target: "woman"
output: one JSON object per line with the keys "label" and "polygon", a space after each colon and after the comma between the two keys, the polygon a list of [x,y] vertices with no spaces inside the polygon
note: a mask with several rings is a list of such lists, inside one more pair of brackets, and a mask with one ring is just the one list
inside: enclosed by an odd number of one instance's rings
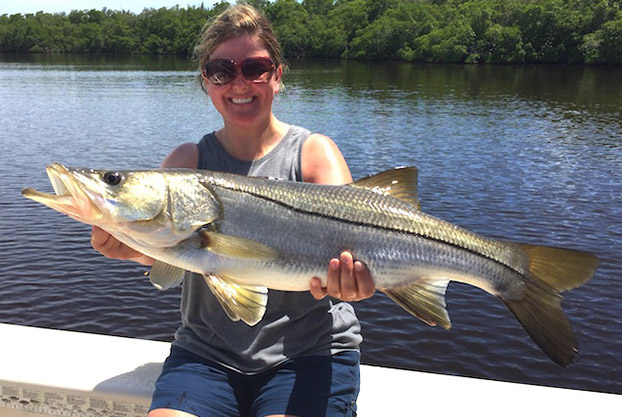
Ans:
{"label": "woman", "polygon": [[[253,327],[229,319],[202,279],[189,276],[184,280],[181,309],[182,323],[156,386],[149,417],[180,416],[287,416],[308,417],[353,415],[359,383],[358,379],[360,328],[352,307],[348,304],[328,299],[326,295],[345,301],[355,301],[373,296],[374,285],[365,266],[353,260],[349,252],[329,261],[327,287],[322,289],[319,278],[310,279],[310,293],[271,291],[266,314],[260,323]],[[249,5],[237,5],[229,8],[204,29],[197,51],[200,57],[201,84],[225,122],[221,129],[203,137],[199,143],[186,143],[175,148],[161,164],[166,168],[196,168],[327,184],[343,184],[351,182],[351,175],[342,154],[330,138],[280,121],[272,114],[272,103],[281,86],[284,65],[279,45],[267,19]],[[148,265],[154,261],[122,244],[102,230],[94,227],[92,234],[92,246],[108,257],[133,260]]]}

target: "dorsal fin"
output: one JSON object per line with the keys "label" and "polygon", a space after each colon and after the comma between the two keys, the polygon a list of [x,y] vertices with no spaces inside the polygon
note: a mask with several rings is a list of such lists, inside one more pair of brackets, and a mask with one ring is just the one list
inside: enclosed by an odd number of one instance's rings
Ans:
{"label": "dorsal fin", "polygon": [[418,171],[416,167],[412,166],[410,167],[399,167],[357,180],[350,185],[354,187],[365,188],[378,193],[395,197],[409,203],[419,210],[420,206],[417,190],[417,179]]}

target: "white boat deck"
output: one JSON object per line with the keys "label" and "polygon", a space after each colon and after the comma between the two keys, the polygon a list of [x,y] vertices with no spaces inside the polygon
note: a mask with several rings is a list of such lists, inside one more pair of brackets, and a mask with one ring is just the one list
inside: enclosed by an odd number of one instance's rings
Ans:
{"label": "white boat deck", "polygon": [[[101,335],[0,324],[0,417],[68,416],[75,417],[144,417],[147,413],[153,387],[169,348],[168,343]],[[358,417],[411,416],[547,416],[622,416],[622,395],[607,394],[491,381],[369,366],[361,366],[361,391],[358,402]]]}

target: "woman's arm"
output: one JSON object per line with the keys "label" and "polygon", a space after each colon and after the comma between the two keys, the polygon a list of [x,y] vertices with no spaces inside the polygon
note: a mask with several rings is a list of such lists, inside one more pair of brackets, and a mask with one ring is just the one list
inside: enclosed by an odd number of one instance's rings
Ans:
{"label": "woman's arm", "polygon": [[[331,259],[328,266],[327,287],[322,287],[320,279],[315,276],[310,283],[310,292],[317,299],[323,299],[326,295],[346,301],[357,301],[371,297],[375,291],[375,285],[367,268],[362,262],[354,260],[350,252],[345,251],[337,258]],[[318,183],[340,185],[352,182],[352,178],[346,162],[338,147],[331,139],[323,135],[313,134],[308,137],[303,146],[302,153],[302,173],[304,181]]]}

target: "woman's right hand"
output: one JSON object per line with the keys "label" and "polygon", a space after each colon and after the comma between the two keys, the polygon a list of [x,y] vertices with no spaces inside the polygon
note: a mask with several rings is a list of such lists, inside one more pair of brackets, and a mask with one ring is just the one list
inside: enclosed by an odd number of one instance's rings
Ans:
{"label": "woman's right hand", "polygon": [[93,248],[105,256],[111,259],[130,260],[146,265],[153,265],[154,259],[147,256],[126,245],[104,230],[96,226],[93,226],[91,236],[91,244]]}

